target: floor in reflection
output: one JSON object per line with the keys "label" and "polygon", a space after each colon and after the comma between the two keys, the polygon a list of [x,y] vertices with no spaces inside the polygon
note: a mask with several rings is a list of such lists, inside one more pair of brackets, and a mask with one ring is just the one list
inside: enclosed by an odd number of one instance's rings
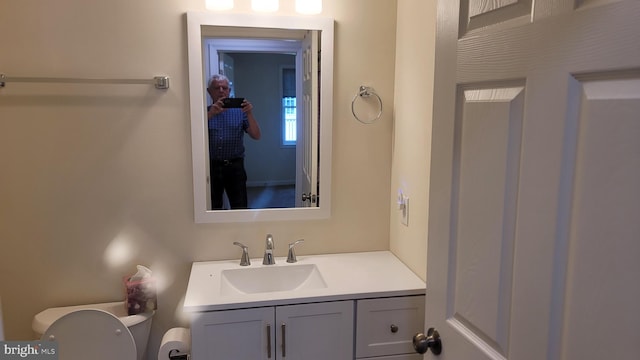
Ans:
{"label": "floor in reflection", "polygon": [[266,208],[286,208],[295,207],[295,185],[280,185],[277,186],[248,187],[247,190],[249,208],[253,209]]}

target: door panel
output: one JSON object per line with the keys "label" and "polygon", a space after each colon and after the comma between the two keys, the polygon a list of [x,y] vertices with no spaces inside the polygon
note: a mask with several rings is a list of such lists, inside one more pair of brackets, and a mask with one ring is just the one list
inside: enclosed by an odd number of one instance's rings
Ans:
{"label": "door panel", "polygon": [[448,285],[455,290],[449,299],[450,317],[469,328],[473,328],[480,341],[502,355],[508,347],[508,335],[510,312],[516,202],[524,104],[524,87],[466,89],[463,93],[456,129],[456,152],[453,197],[455,201],[453,208],[455,232],[451,262],[455,267],[455,275],[450,278],[455,283]]}
{"label": "door panel", "polygon": [[[579,81],[581,92],[575,137],[576,141],[575,173],[571,189],[571,214],[568,238],[567,275],[564,295],[566,299],[564,311],[565,326],[562,347],[562,359],[598,358],[626,359],[625,349],[634,349],[640,340],[639,332],[634,329],[640,321],[640,312],[637,307],[640,284],[637,277],[640,272],[640,221],[640,189],[640,96],[640,74],[635,78],[616,79],[607,74],[602,74],[597,81]],[[605,348],[591,345],[588,340],[597,328],[598,342],[617,345]]]}
{"label": "door panel", "polygon": [[531,4],[533,0],[497,0],[493,1],[479,0],[470,0],[468,1],[462,1],[460,11],[461,21],[460,34],[467,34],[474,29],[478,29],[489,26],[506,25],[505,23],[525,23],[528,21],[527,16],[530,16],[532,9]]}
{"label": "door panel", "polygon": [[640,189],[640,48],[638,44],[640,5],[638,1],[595,0],[591,1],[555,0],[523,1],[439,0],[438,5],[438,24],[431,170],[427,274],[426,327],[437,327],[445,345],[440,359],[532,359],[635,359],[640,336],[634,325],[640,322],[640,309],[634,304],[640,296],[640,283],[635,279],[640,273]]}

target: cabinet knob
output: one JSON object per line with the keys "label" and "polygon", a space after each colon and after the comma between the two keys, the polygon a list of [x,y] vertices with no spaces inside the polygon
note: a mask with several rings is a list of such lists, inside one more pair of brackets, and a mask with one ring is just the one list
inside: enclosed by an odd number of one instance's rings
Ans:
{"label": "cabinet knob", "polygon": [[390,327],[391,332],[393,333],[397,333],[399,329],[397,325],[393,324]]}

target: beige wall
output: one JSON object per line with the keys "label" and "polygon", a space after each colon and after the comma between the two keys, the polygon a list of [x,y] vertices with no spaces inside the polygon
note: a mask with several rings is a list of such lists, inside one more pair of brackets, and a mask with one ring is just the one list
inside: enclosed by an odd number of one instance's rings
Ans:
{"label": "beige wall", "polygon": [[[428,196],[431,137],[432,104],[434,69],[435,23],[435,0],[398,0],[397,20],[395,87],[391,195],[390,238],[390,249],[419,276],[426,280],[426,246],[428,210]],[[401,212],[398,208],[397,199],[399,190],[409,198],[409,219],[408,226],[401,224]]]}
{"label": "beige wall", "polygon": [[[424,257],[409,255],[423,241],[422,230],[407,235],[395,226],[395,212],[388,203],[392,179],[392,116],[394,96],[396,25],[396,0],[324,0],[323,16],[335,17],[335,84],[333,141],[333,173],[332,214],[330,220],[318,221],[236,224],[194,224],[193,213],[187,73],[185,11],[204,11],[204,0],[56,0],[1,1],[0,6],[0,72],[13,76],[143,78],[166,74],[172,78],[169,91],[158,91],[149,86],[117,85],[8,84],[0,93],[0,295],[3,301],[5,336],[9,341],[30,339],[32,315],[48,307],[123,299],[121,277],[134,271],[137,263],[151,266],[162,281],[158,312],[154,322],[150,353],[156,352],[162,334],[170,327],[184,325],[179,315],[180,299],[185,292],[191,261],[239,258],[239,249],[231,244],[236,240],[247,243],[254,257],[260,257],[266,232],[275,234],[276,256],[286,256],[286,243],[299,238],[307,239],[298,254],[308,254],[382,250],[392,246],[415,269],[424,274]],[[379,123],[364,126],[351,117],[350,102],[361,84],[374,87],[385,103],[385,112]],[[417,204],[425,181],[401,162],[394,166],[394,189],[405,174],[411,179],[412,204]],[[403,117],[415,118],[416,112],[404,108],[396,113],[396,133]],[[293,14],[293,0],[282,0],[280,14]],[[235,0],[239,11],[248,11],[250,0]],[[394,162],[410,149],[407,143],[394,153]],[[411,223],[418,228],[420,205]],[[405,96],[414,85],[399,86]],[[395,230],[390,231],[390,216]]]}
{"label": "beige wall", "polygon": [[[390,249],[420,276],[425,279],[428,184],[435,6],[430,0],[398,0],[397,25],[395,0],[324,0],[323,16],[336,18],[332,219],[321,221],[196,225],[193,221],[185,20],[184,12],[204,10],[204,0],[177,1],[137,0],[86,1],[82,0],[0,2],[0,72],[15,76],[141,78],[163,75],[171,76],[171,87],[167,92],[136,85],[77,85],[8,83],[0,92],[0,294],[3,300],[5,337],[9,340],[30,339],[32,316],[47,307],[122,299],[121,277],[134,271],[137,263],[151,266],[161,280],[161,290],[149,351],[154,354],[162,335],[168,328],[185,324],[179,310],[192,261],[238,258],[238,249],[230,244],[238,239],[251,247],[253,257],[260,257],[265,233],[274,233],[278,256],[285,256],[285,243],[298,238],[307,239],[299,255]],[[351,101],[360,85],[372,86],[383,100],[385,110],[379,122],[365,126],[351,117]],[[410,197],[410,226],[401,225],[395,202],[398,188]],[[293,0],[282,0],[280,14],[293,14]],[[236,0],[237,12],[248,12],[250,0]]]}

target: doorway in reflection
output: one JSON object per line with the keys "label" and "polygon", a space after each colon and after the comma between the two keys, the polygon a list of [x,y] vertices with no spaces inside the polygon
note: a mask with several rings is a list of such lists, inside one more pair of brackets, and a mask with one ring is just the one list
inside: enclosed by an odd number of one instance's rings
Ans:
{"label": "doorway in reflection", "polygon": [[[245,166],[247,174],[247,187],[255,186],[296,185],[296,142],[284,143],[283,132],[285,115],[282,106],[285,88],[283,80],[283,70],[291,68],[295,69],[295,55],[271,53],[226,53],[229,57],[233,58],[234,82],[233,87],[237,96],[247,98],[253,105],[253,112],[260,126],[262,134],[260,141],[245,140]],[[295,97],[295,77],[293,77],[293,94]]]}
{"label": "doorway in reflection", "polygon": [[[297,206],[295,201],[297,161],[297,146],[303,146],[303,142],[297,141],[297,118],[296,95],[297,81],[296,60],[297,52],[258,46],[260,41],[253,41],[250,48],[229,50],[226,41],[218,39],[208,39],[205,45],[206,78],[216,73],[222,73],[230,79],[232,97],[244,97],[253,104],[253,112],[261,129],[262,135],[260,141],[253,141],[245,136],[245,168],[247,175],[247,192],[249,209],[276,208],[292,208]],[[263,41],[266,45],[272,42]],[[299,48],[298,44],[291,49]],[[208,98],[208,105],[212,101]]]}

